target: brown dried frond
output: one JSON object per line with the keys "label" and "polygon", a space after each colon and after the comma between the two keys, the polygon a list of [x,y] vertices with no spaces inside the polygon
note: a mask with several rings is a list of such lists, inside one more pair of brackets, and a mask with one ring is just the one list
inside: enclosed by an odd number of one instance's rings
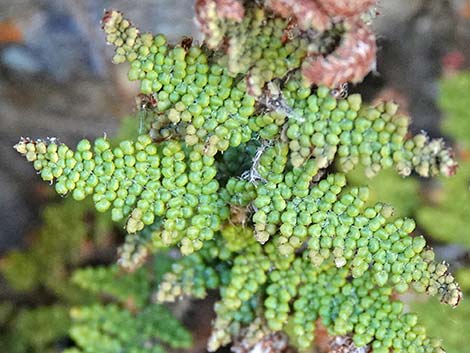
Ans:
{"label": "brown dried frond", "polygon": [[207,22],[213,19],[210,12],[214,9],[217,15],[218,20],[227,19],[231,20],[240,21],[244,18],[245,10],[240,0],[197,0],[195,5],[196,17],[197,20],[203,29],[207,27]]}
{"label": "brown dried frond", "polygon": [[240,22],[244,18],[245,10],[240,0],[216,0],[217,14],[222,18],[228,19]]}
{"label": "brown dried frond", "polygon": [[319,56],[307,58],[302,65],[302,74],[311,84],[324,85],[334,88],[345,82],[357,83],[362,81],[365,76],[371,71],[375,69],[377,47],[374,33],[362,23],[358,21],[349,31],[345,33],[339,46],[330,54],[326,56]]}
{"label": "brown dried frond", "polygon": [[118,14],[122,16],[122,15],[119,11],[111,10],[106,10],[101,20],[101,23],[103,27],[113,18]]}
{"label": "brown dried frond", "polygon": [[302,29],[307,29],[312,28],[320,32],[322,32],[330,28],[332,24],[329,16],[328,15],[315,0],[267,0],[265,5],[284,18],[294,17],[299,25]]}
{"label": "brown dried frond", "polygon": [[238,22],[242,20],[245,14],[245,10],[240,0],[196,0],[195,8],[196,16],[196,20],[199,25],[201,31],[205,36],[205,41],[209,48],[216,48],[222,43],[225,32],[223,25],[224,20],[233,20]]}
{"label": "brown dried frond", "polygon": [[210,23],[213,19],[211,18],[210,13],[211,7],[213,7],[215,3],[213,0],[196,0],[195,7],[195,14],[196,20],[200,28],[201,32],[209,36],[211,31],[210,27],[211,27]]}
{"label": "brown dried frond", "polygon": [[245,226],[248,218],[248,209],[245,207],[233,205],[230,205],[230,218],[229,220],[231,224],[236,225],[241,224],[239,225]]}

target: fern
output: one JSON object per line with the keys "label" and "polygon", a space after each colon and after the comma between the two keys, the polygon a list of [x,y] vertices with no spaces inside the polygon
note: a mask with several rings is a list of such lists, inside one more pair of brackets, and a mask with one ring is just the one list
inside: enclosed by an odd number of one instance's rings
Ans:
{"label": "fern", "polygon": [[[108,42],[115,46],[114,63],[129,63],[128,79],[140,82],[143,131],[139,137],[114,143],[102,137],[93,142],[82,140],[74,150],[56,140],[21,139],[15,147],[31,163],[45,181],[53,183],[57,192],[81,201],[90,195],[98,212],[110,210],[113,221],[126,223],[127,236],[119,262],[127,269],[136,270],[148,256],[170,246],[179,248],[184,257],[165,275],[156,296],[159,301],[172,301],[185,294],[203,298],[209,289],[219,288],[221,298],[215,305],[216,318],[208,345],[210,352],[237,339],[251,345],[284,330],[292,344],[303,350],[311,347],[318,319],[332,336],[349,336],[356,347],[371,348],[377,353],[396,351],[441,353],[440,341],[430,339],[414,314],[404,312],[403,304],[394,298],[394,292],[404,293],[410,286],[418,292],[438,296],[442,302],[457,307],[462,292],[445,264],[434,261],[434,254],[422,236],[409,236],[416,229],[413,219],[392,217],[394,208],[381,202],[369,202],[368,187],[347,187],[346,174],[361,164],[369,178],[392,166],[403,177],[414,172],[424,177],[454,175],[457,165],[442,139],[430,139],[424,134],[408,136],[408,118],[400,115],[392,101],[369,107],[357,94],[346,97],[335,85],[347,80],[358,82],[373,68],[376,50],[374,36],[365,23],[371,13],[353,17],[369,8],[372,1],[345,2],[335,6],[331,1],[324,9],[315,1],[302,3],[311,21],[291,22],[291,16],[300,20],[298,9],[292,1],[247,2],[235,1],[197,1],[197,16],[207,39],[199,46],[186,38],[176,45],[168,44],[164,36],[142,33],[117,11],[106,11],[102,25]],[[160,306],[142,306],[144,296],[133,296],[132,310],[122,303],[131,286],[114,285],[107,272],[81,273],[83,285],[96,292],[91,278],[97,276],[104,287],[120,304],[80,308],[73,312],[76,323],[71,335],[84,351],[148,350],[161,352],[160,340],[171,345],[179,338],[165,336],[151,314],[165,315]],[[312,28],[321,33],[312,37]]]}

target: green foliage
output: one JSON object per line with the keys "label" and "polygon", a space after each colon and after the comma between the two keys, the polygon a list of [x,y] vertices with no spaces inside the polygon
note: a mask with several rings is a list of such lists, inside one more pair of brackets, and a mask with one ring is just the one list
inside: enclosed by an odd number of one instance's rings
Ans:
{"label": "green foliage", "polygon": [[423,303],[415,303],[412,305],[412,309],[417,312],[426,328],[431,335],[438,335],[444,338],[446,349],[448,353],[462,353],[468,345],[468,334],[470,327],[467,319],[470,317],[470,303],[464,300],[457,310],[448,307],[444,307],[435,300],[430,300]]}
{"label": "green foliage", "polygon": [[470,268],[466,267],[457,270],[456,274],[456,278],[458,281],[463,291],[467,293],[470,293]]}
{"label": "green foliage", "polygon": [[165,307],[158,305],[149,306],[136,314],[111,304],[104,306],[91,306],[73,310],[72,317],[75,323],[71,330],[71,336],[82,350],[73,349],[72,352],[109,353],[120,351],[136,353],[150,352],[155,353],[162,353],[166,351],[163,345],[167,345],[172,348],[188,348],[192,342],[189,335]]}
{"label": "green foliage", "polygon": [[59,339],[67,336],[67,331],[70,325],[70,320],[67,307],[60,305],[52,305],[48,306],[40,306],[33,309],[29,309],[25,308],[15,312],[14,317],[5,321],[2,325],[8,324],[7,329],[2,332],[0,336],[0,340],[2,343],[2,351],[14,353],[35,352],[59,352]]}
{"label": "green foliage", "polygon": [[[469,72],[463,72],[442,80],[441,87],[440,104],[444,114],[444,119],[442,125],[443,131],[453,138],[458,146],[463,149],[457,175],[449,179],[442,179],[430,190],[433,196],[427,201],[425,206],[417,209],[416,215],[419,225],[424,228],[431,237],[447,244],[457,244],[469,249],[470,241],[468,234],[470,215],[470,163],[466,156],[466,151],[470,146],[470,136],[468,132],[470,128],[470,116],[468,112],[468,107],[470,76]],[[466,340],[470,326],[470,305],[465,299],[457,311],[440,306],[434,299],[423,302],[417,301],[411,306],[422,318],[423,323],[431,334],[439,334],[443,333],[448,353],[459,353],[469,344]],[[457,269],[456,277],[465,295],[470,294],[470,270],[467,266]]]}
{"label": "green foliage", "polygon": [[[202,247],[202,240],[211,239],[214,231],[218,229],[222,220],[228,218],[228,209],[222,202],[217,192],[219,185],[215,179],[216,171],[214,158],[194,151],[186,153],[181,143],[174,141],[166,141],[158,145],[154,143],[148,135],[141,135],[136,142],[125,140],[112,150],[109,141],[103,138],[97,139],[92,147],[86,139],[80,142],[75,153],[63,144],[36,142],[27,142],[24,147],[31,150],[27,154],[34,157],[36,166],[45,180],[57,179],[55,186],[57,192],[63,195],[71,191],[74,199],[81,200],[92,193],[97,210],[103,212],[112,207],[112,220],[119,221],[130,215],[126,226],[128,233],[134,233],[143,229],[145,225],[152,225],[159,216],[163,227],[162,240],[168,246],[182,241],[182,252],[189,253]],[[212,209],[221,209],[220,214],[212,214]]]}
{"label": "green foliage", "polygon": [[56,342],[58,337],[66,337],[71,322],[69,316],[69,307],[60,305],[54,305],[50,306],[46,306],[33,309],[24,309],[19,312],[14,323],[14,336],[16,342],[28,342],[28,346],[35,352],[44,352],[51,344]]}
{"label": "green foliage", "polygon": [[[69,334],[79,347],[66,352],[102,353],[122,351],[129,352],[149,352],[162,353],[166,351],[166,347],[177,348],[188,348],[191,344],[191,336],[164,306],[151,302],[151,288],[156,285],[157,278],[152,267],[143,267],[132,273],[120,273],[117,266],[90,268],[77,271],[74,275],[73,281],[83,288],[108,299],[112,303],[104,304],[97,304],[73,308],[71,313],[73,324]],[[170,259],[162,255],[155,263],[155,267],[167,267]]]}
{"label": "green foliage", "polygon": [[[459,172],[455,177],[448,179],[440,179],[437,187],[433,189],[434,196],[427,206],[419,209],[417,213],[417,219],[419,223],[433,238],[446,243],[452,243],[470,247],[470,239],[468,234],[470,215],[470,162],[467,155],[467,150],[470,146],[470,136],[468,132],[470,128],[470,116],[467,109],[469,95],[470,73],[462,72],[442,80],[440,102],[444,115],[443,130],[451,136],[460,148]],[[439,226],[435,226],[435,219],[439,219]]]}
{"label": "green foliage", "polygon": [[0,265],[0,271],[12,288],[21,292],[32,291],[43,285],[55,292],[67,291],[66,279],[69,274],[68,268],[76,266],[83,260],[85,250],[84,246],[89,242],[88,247],[102,247],[106,245],[106,237],[110,234],[112,226],[108,216],[90,213],[90,203],[77,204],[70,200],[66,200],[63,204],[51,205],[45,208],[42,215],[44,223],[36,235],[32,246],[26,250],[14,250],[2,259]]}
{"label": "green foliage", "polygon": [[147,300],[150,293],[150,285],[148,275],[145,271],[137,271],[131,275],[120,273],[118,266],[112,266],[110,267],[101,267],[81,269],[76,271],[73,275],[72,281],[82,288],[94,294],[105,294],[112,297],[116,300],[124,302],[127,300],[132,300],[134,305],[141,308]]}
{"label": "green foliage", "polygon": [[[435,192],[437,195],[435,201],[422,208],[418,209],[416,215],[418,223],[426,230],[427,234],[440,241],[447,243],[459,244],[469,248],[470,246],[470,238],[468,234],[470,223],[470,162],[466,161],[461,161],[459,165],[459,171],[456,176],[447,180],[440,180],[440,188]],[[436,227],[436,220],[440,221]]]}
{"label": "green foliage", "polygon": [[[203,241],[212,239],[214,233],[228,217],[228,206],[220,196],[214,156],[202,145],[191,146],[173,140],[154,143],[148,135],[140,135],[136,141],[124,140],[114,150],[105,138],[98,138],[92,146],[88,140],[81,140],[75,152],[63,144],[23,139],[15,148],[33,163],[45,181],[56,181],[55,188],[58,193],[64,195],[70,191],[76,200],[82,200],[88,195],[92,195],[97,210],[103,212],[112,207],[112,220],[119,221],[130,215],[126,225],[128,233],[134,233],[157,221],[161,223],[161,239],[166,246],[181,243],[181,252],[188,254],[202,247]],[[305,106],[306,100],[312,104],[309,108],[314,114],[323,99],[328,106],[322,115],[312,114],[303,127],[309,127],[305,134],[300,132],[298,117],[304,115],[281,116],[278,125],[270,123],[275,134],[285,122],[288,126],[286,135],[290,142],[283,145],[286,158],[290,153],[290,160],[295,169],[300,170],[307,157],[310,170],[304,177],[304,185],[323,168],[332,162],[337,150],[342,170],[350,170],[359,162],[367,165],[366,174],[373,175],[383,167],[391,166],[395,162],[399,171],[407,176],[414,166],[419,173],[425,176],[438,173],[449,174],[454,170],[454,163],[440,140],[427,141],[425,135],[418,135],[412,140],[402,141],[407,128],[399,124],[408,120],[402,119],[395,123],[392,114],[396,108],[392,105],[368,109],[359,115],[360,98],[354,95],[339,103],[324,90],[319,91],[320,97],[310,93],[310,88],[303,87],[293,80],[288,82],[284,94],[295,107],[295,97]],[[264,138],[274,138],[275,135],[264,136],[259,130],[268,121],[272,121],[268,114],[265,119],[254,118],[254,125],[248,136],[255,132]],[[347,146],[351,143],[349,130],[354,128],[354,120],[357,125],[356,137],[360,140],[355,148]],[[400,130],[394,135],[390,132],[384,131],[385,140],[379,139],[377,123],[384,129],[387,120],[391,131]],[[256,173],[249,173],[250,181],[257,178]],[[287,160],[278,165],[285,169]],[[219,209],[219,214],[213,214],[212,209]],[[313,155],[301,152],[313,150]],[[242,139],[232,146],[238,147]],[[347,118],[345,112],[353,113]],[[243,128],[251,126],[249,121]],[[331,118],[329,109],[334,111]],[[345,125],[344,132],[341,123]]]}
{"label": "green foliage", "polygon": [[460,72],[460,73],[442,80],[440,87],[441,91],[439,100],[441,109],[444,111],[444,118],[442,125],[443,132],[454,138],[462,148],[466,149],[470,148],[470,114],[468,108],[468,102],[470,99],[470,93],[469,89],[470,85],[470,72]]}
{"label": "green foliage", "polygon": [[[373,347],[387,351],[389,346],[400,349],[433,351],[433,343],[425,338],[422,327],[416,326],[416,318],[403,314],[401,304],[389,301],[393,289],[403,293],[411,282],[415,290],[440,295],[443,302],[460,301],[459,291],[445,265],[433,263],[434,254],[429,250],[422,251],[425,241],[421,238],[411,238],[406,235],[414,228],[409,221],[397,220],[393,223],[381,226],[370,234],[369,223],[357,229],[357,242],[361,248],[353,249],[356,245],[347,240],[345,258],[338,258],[334,261],[312,262],[312,252],[305,252],[301,258],[281,257],[272,242],[264,247],[254,240],[246,229],[228,227],[222,233],[222,238],[205,246],[202,251],[184,258],[164,278],[156,298],[161,301],[172,301],[183,294],[203,297],[207,288],[220,287],[221,299],[215,306],[217,316],[208,348],[212,350],[227,343],[256,318],[262,316],[270,331],[287,330],[288,321],[293,320],[293,342],[306,349],[313,339],[314,322],[319,317],[332,335],[343,335],[354,332],[354,341],[360,347],[374,340]],[[329,247],[321,240],[323,247],[321,252],[313,251],[314,261],[318,261],[317,254],[325,255]],[[370,207],[363,212],[369,215],[374,214],[379,217],[371,220],[370,226],[382,216]],[[358,318],[341,324],[338,318],[348,318],[354,313]],[[416,330],[416,335],[401,336],[400,331]],[[344,250],[333,241],[337,247],[333,251],[333,258]],[[233,234],[246,235],[235,238],[237,243],[245,246],[234,246]],[[390,306],[396,307],[396,312],[390,313]],[[379,242],[384,243],[385,250],[379,248]],[[344,227],[338,223],[336,227],[342,231]],[[342,306],[343,301],[345,313],[340,315]],[[351,281],[346,278],[352,275],[355,279]],[[372,262],[372,270],[366,270]],[[391,322],[384,321],[387,315]],[[306,314],[307,307],[311,312]]]}
{"label": "green foliage", "polygon": [[3,331],[1,339],[6,344],[6,351],[15,353],[36,352],[58,352],[60,348],[59,340],[66,336],[71,323],[68,313],[70,306],[92,300],[89,295],[70,282],[71,271],[86,262],[90,252],[109,246],[109,238],[112,231],[112,226],[108,216],[95,214],[89,202],[78,204],[69,199],[63,202],[47,206],[42,213],[43,224],[35,233],[31,246],[24,250],[14,250],[5,255],[0,262],[0,272],[6,281],[8,288],[14,292],[11,303],[16,309],[7,313],[8,302],[1,303],[6,313],[0,322]]}
{"label": "green foliage", "polygon": [[[150,347],[156,352],[165,352],[165,347],[186,348],[191,344],[191,337],[165,307],[151,302],[152,289],[170,266],[172,260],[162,252],[155,261],[131,274],[123,273],[117,266],[76,269],[86,263],[89,250],[109,246],[110,226],[109,217],[105,215],[96,215],[89,202],[77,204],[70,199],[62,203],[49,206],[43,212],[43,224],[30,248],[23,251],[15,250],[2,259],[1,270],[10,287],[18,292],[18,298],[0,303],[0,319],[2,350],[14,353],[24,353],[28,352],[49,353],[62,351],[65,346],[67,337],[74,339],[81,350],[72,347],[71,352],[105,352],[106,346],[112,353],[124,349],[130,352],[150,351]],[[126,330],[127,334],[116,340],[108,335],[110,327]],[[97,342],[96,328],[100,327],[101,341]],[[74,306],[72,319],[68,311]],[[49,305],[41,302],[54,302]]]}
{"label": "green foliage", "polygon": [[12,313],[14,308],[12,303],[8,302],[0,302],[0,325],[2,325],[6,322],[7,322],[9,317]]}
{"label": "green foliage", "polygon": [[[391,170],[383,170],[375,177],[367,181],[370,193],[369,199],[366,205],[372,205],[378,202],[383,202],[393,206],[395,211],[394,216],[401,217],[413,216],[417,210],[421,207],[420,192],[420,184],[418,180],[414,178],[404,178],[399,176]],[[363,170],[359,168],[347,174],[348,185],[358,187],[364,184]]]}
{"label": "green foliage", "polygon": [[27,256],[20,251],[11,251],[6,259],[3,259],[1,264],[2,274],[7,280],[12,287],[18,290],[27,290],[33,288],[37,285],[37,274],[39,270],[35,265],[34,258]]}
{"label": "green foliage", "polygon": [[[403,313],[403,304],[393,298],[394,291],[404,293],[410,286],[418,292],[438,296],[442,302],[456,307],[460,301],[462,292],[444,263],[437,263],[422,236],[410,237],[416,224],[409,218],[392,219],[393,207],[369,200],[368,187],[346,188],[346,174],[326,172],[336,160],[339,170],[346,173],[361,165],[369,178],[392,166],[404,177],[414,172],[422,176],[452,175],[457,167],[451,152],[440,139],[430,140],[423,134],[407,137],[408,119],[397,114],[397,106],[391,102],[367,107],[358,95],[341,98],[325,87],[310,87],[298,72],[310,46],[308,33],[284,37],[289,23],[268,13],[254,2],[247,6],[245,16],[241,23],[212,19],[218,29],[206,44],[211,48],[221,41],[230,45],[226,52],[192,44],[185,40],[173,47],[162,35],[142,34],[116,11],[107,12],[102,23],[108,41],[116,46],[115,63],[130,62],[129,79],[140,81],[143,132],[135,139],[126,139],[113,146],[105,137],[92,142],[83,139],[74,150],[52,138],[46,141],[22,139],[15,147],[62,196],[70,193],[76,201],[91,196],[98,212],[111,211],[111,218],[118,223],[126,219],[127,239],[120,252],[120,265],[133,271],[150,254],[167,247],[178,246],[184,256],[166,273],[155,297],[159,301],[173,301],[185,294],[203,298],[209,289],[219,288],[221,299],[215,304],[216,317],[208,347],[211,352],[249,332],[255,338],[282,330],[289,332],[292,343],[302,349],[312,346],[316,319],[320,319],[331,335],[351,335],[357,347],[371,346],[376,353],[394,351],[441,353],[440,341],[429,339],[414,314]],[[156,284],[143,266],[124,281],[116,268],[86,270],[75,275],[75,283],[93,292],[112,296],[112,304],[81,307],[73,311],[75,325],[70,334],[84,352],[114,352],[120,348],[128,352],[162,351],[161,341],[172,347],[187,346],[189,341],[181,326],[168,317],[164,308],[150,302],[147,291]],[[336,33],[326,33],[321,42],[327,46]]]}

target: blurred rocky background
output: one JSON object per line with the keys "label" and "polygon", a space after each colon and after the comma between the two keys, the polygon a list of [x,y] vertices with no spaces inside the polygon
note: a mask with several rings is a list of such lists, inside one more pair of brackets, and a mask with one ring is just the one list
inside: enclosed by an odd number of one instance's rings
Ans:
{"label": "blurred rocky background", "polygon": [[[114,8],[122,11],[145,31],[162,32],[175,41],[182,35],[198,36],[192,17],[194,0],[0,0],[0,223],[0,253],[10,248],[24,245],[25,236],[34,226],[44,201],[51,197],[28,166],[11,148],[20,136],[45,137],[57,136],[64,142],[72,144],[84,137],[92,139],[104,133],[111,135],[115,132],[121,118],[133,112],[136,87],[127,82],[124,69],[110,64],[111,54],[104,41],[99,22],[105,8]],[[371,100],[381,96],[395,99],[406,107],[412,117],[414,131],[425,130],[433,136],[438,135],[440,113],[436,105],[437,81],[443,71],[470,66],[470,0],[380,0],[379,13],[375,26],[379,34],[379,59],[376,73],[371,74],[359,88]]]}

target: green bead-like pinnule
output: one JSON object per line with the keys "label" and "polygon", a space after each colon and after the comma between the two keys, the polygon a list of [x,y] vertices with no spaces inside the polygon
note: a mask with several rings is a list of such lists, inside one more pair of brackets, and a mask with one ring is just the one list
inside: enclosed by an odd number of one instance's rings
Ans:
{"label": "green bead-like pinnule", "polygon": [[291,161],[294,166],[299,166],[311,158],[323,158],[330,164],[334,158],[338,158],[338,165],[341,170],[347,172],[353,169],[356,165],[361,164],[366,167],[365,173],[369,177],[375,176],[380,170],[394,166],[401,175],[408,176],[414,171],[421,176],[428,177],[439,175],[449,176],[454,174],[457,165],[450,150],[441,139],[429,139],[425,134],[419,134],[411,138],[407,138],[409,119],[397,113],[399,107],[391,102],[381,103],[375,106],[363,105],[360,95],[354,94],[344,99],[334,98],[326,87],[320,87],[315,91],[303,85],[299,73],[284,85],[282,95],[287,115],[287,125],[286,136],[289,142]]}
{"label": "green bead-like pinnule", "polygon": [[217,315],[216,319],[213,323],[211,336],[209,338],[207,345],[208,351],[213,352],[219,348],[233,341],[234,338],[239,337],[244,329],[260,319],[259,310],[257,310],[261,305],[261,301],[259,296],[256,296],[248,301],[242,303],[241,307],[237,310],[233,311],[228,309],[221,301],[217,302],[214,306],[215,311]]}
{"label": "green bead-like pinnule", "polygon": [[236,75],[240,73],[247,74],[246,80],[250,94],[259,97],[262,93],[265,84],[276,78],[284,77],[289,71],[300,69],[306,57],[329,53],[340,35],[344,33],[344,25],[339,21],[321,35],[312,36],[307,32],[303,31],[287,19],[277,16],[269,10],[259,4],[252,2],[245,3],[243,15],[239,12],[230,14],[229,18],[222,18],[218,12],[217,6],[226,6],[213,1],[209,1],[202,5],[205,9],[199,12],[198,19],[203,28],[204,42],[208,47],[216,51],[218,55],[218,63],[226,67],[231,75]]}
{"label": "green bead-like pinnule", "polygon": [[117,11],[107,11],[102,20],[102,27],[106,35],[107,42],[115,46],[116,48],[115,56],[113,58],[113,63],[122,63],[126,61],[133,61],[141,51],[145,51],[145,46],[149,43],[141,35],[138,29],[131,24],[129,20],[125,19],[121,13]]}
{"label": "green bead-like pinnule", "polygon": [[267,272],[271,265],[268,257],[263,252],[260,244],[254,243],[245,249],[237,256],[233,260],[230,282],[221,289],[221,299],[219,306],[225,308],[220,310],[235,311],[240,309],[244,303],[252,299],[267,279]]}
{"label": "green bead-like pinnule", "polygon": [[118,258],[118,263],[120,267],[130,272],[134,271],[142,265],[144,264],[148,257],[150,252],[149,248],[149,244],[152,243],[152,239],[150,238],[153,234],[145,231],[150,227],[145,227],[142,231],[135,234],[129,234],[127,235],[124,243],[119,247],[118,252],[119,260]]}
{"label": "green bead-like pinnule", "polygon": [[157,253],[168,247],[168,246],[164,244],[161,236],[163,231],[161,226],[162,224],[161,219],[150,226],[146,226],[143,230],[133,234],[127,234],[124,242],[118,249],[118,260],[117,262],[120,268],[128,272],[133,272],[145,264],[152,254]]}
{"label": "green bead-like pinnule", "polygon": [[[207,347],[212,351],[236,338],[244,327],[248,327],[255,318],[261,319],[269,332],[287,331],[295,345],[302,349],[308,348],[314,338],[315,322],[319,319],[331,335],[351,335],[356,345],[362,347],[369,344],[379,351],[404,349],[435,353],[439,352],[440,346],[426,336],[424,329],[417,324],[416,315],[403,313],[403,303],[393,299],[395,291],[404,291],[410,283],[414,289],[440,296],[442,301],[455,306],[460,298],[460,293],[445,264],[434,262],[434,253],[427,248],[420,252],[424,245],[422,237],[412,238],[409,247],[400,252],[407,255],[413,249],[420,254],[410,261],[404,257],[395,256],[391,250],[383,254],[375,251],[373,237],[365,246],[373,252],[372,260],[364,249],[354,250],[355,258],[368,263],[372,270],[357,273],[357,263],[348,261],[340,266],[332,254],[328,259],[320,263],[313,263],[308,250],[300,256],[285,263],[273,254],[278,252],[271,242],[263,246],[255,242],[243,247],[234,244],[233,234],[242,230],[241,226],[229,226],[215,240],[207,243],[201,251],[181,259],[164,278],[156,297],[159,302],[172,301],[181,296],[189,294],[202,299],[209,288],[220,288],[222,298],[215,306],[217,317],[213,324],[213,331]],[[400,226],[409,233],[414,227],[413,222],[400,220],[387,226]],[[398,247],[401,243],[395,242],[393,246]]]}
{"label": "green bead-like pinnule", "polygon": [[[158,233],[162,242],[168,246],[181,242],[181,249],[185,254],[201,248],[203,241],[211,239],[229,213],[217,192],[219,185],[215,179],[216,171],[213,158],[201,155],[195,151],[188,153],[183,149],[183,144],[175,141],[166,141],[158,144],[153,142],[148,135],[141,135],[134,141],[123,141],[114,149],[106,138],[99,138],[92,144],[87,140],[80,141],[75,151],[54,140],[46,142],[23,139],[14,147],[34,164],[35,168],[45,181],[55,182],[55,190],[61,195],[71,194],[75,200],[82,200],[91,194],[97,210],[101,212],[111,210],[111,217],[116,222],[126,220],[126,230],[132,234],[159,221],[163,232]],[[220,210],[217,214],[212,213],[214,209]]]}
{"label": "green bead-like pinnule", "polygon": [[[247,127],[248,119],[254,112],[255,99],[248,97],[246,84],[242,81],[237,83],[224,67],[213,62],[209,63],[208,54],[199,46],[169,45],[163,35],[137,35],[138,51],[134,47],[121,58],[130,62],[128,77],[132,81],[139,80],[141,94],[154,96],[156,103],[155,109],[156,116],[149,120],[150,135],[156,139],[165,139],[180,135],[189,146],[197,145],[208,155],[213,155],[218,151],[223,151],[246,142],[251,138],[251,132]],[[107,20],[104,27],[106,32],[119,33],[120,22],[127,23],[118,12],[111,12],[110,18],[117,17],[115,21]],[[124,48],[117,46],[116,52],[121,52]]]}
{"label": "green bead-like pinnule", "polygon": [[[374,283],[380,287],[392,282],[397,291],[405,291],[412,282],[416,290],[440,296],[442,301],[454,306],[460,302],[461,290],[450,275],[444,279],[448,275],[447,269],[442,273],[436,273],[436,265],[433,261],[431,250],[427,250],[424,237],[409,237],[416,227],[412,219],[392,219],[393,207],[379,203],[365,207],[369,194],[368,187],[354,188],[346,192],[342,192],[347,180],[343,174],[331,174],[314,186],[310,185],[311,176],[308,170],[296,176],[294,171],[288,173],[277,183],[270,181],[258,184],[251,200],[254,210],[252,220],[256,239],[261,243],[266,243],[269,239],[281,256],[292,256],[297,251],[307,245],[306,249],[312,262],[319,267],[324,261],[333,261],[337,268],[350,267],[351,275],[356,278],[370,272],[374,275]],[[247,192],[245,186],[237,190],[229,180],[227,188],[232,200],[245,200],[249,197],[240,195]],[[274,170],[273,164],[269,164],[269,172]]]}
{"label": "green bead-like pinnule", "polygon": [[[253,235],[253,231],[251,227],[246,227],[242,225],[226,225],[220,232],[223,239],[224,244],[223,248],[227,248],[230,252],[237,252],[249,247],[256,242],[256,240]],[[256,252],[260,250],[256,247],[251,250]]]}
{"label": "green bead-like pinnule", "polygon": [[[294,314],[292,320],[291,337],[301,349],[305,349],[309,347],[314,337],[314,320],[320,319],[330,335],[337,336],[351,335],[356,347],[362,347],[369,345],[377,352],[387,352],[391,349],[398,350],[435,353],[440,352],[440,346],[426,336],[424,327],[417,325],[417,315],[403,313],[403,303],[391,299],[392,291],[391,287],[376,288],[368,275],[348,281],[348,271],[344,269],[338,270],[330,264],[317,267],[307,262],[289,270],[296,279],[304,282],[299,287],[297,296],[293,304]],[[287,300],[287,297],[281,298],[278,293],[278,298],[270,296],[269,306],[280,300]],[[282,279],[290,274],[281,272],[276,278]]]}
{"label": "green bead-like pinnule", "polygon": [[205,260],[203,256],[199,252],[188,256],[173,265],[171,271],[165,274],[156,295],[157,302],[173,302],[184,296],[190,296],[195,298],[202,299],[206,297],[208,289],[216,289],[220,283],[220,276]]}
{"label": "green bead-like pinnule", "polygon": [[[229,282],[230,276],[230,269],[229,262],[233,255],[233,245],[226,242],[219,231],[213,240],[204,242],[203,248],[199,251],[184,257],[177,262],[173,264],[171,270],[165,274],[156,294],[156,298],[158,302],[173,302],[177,299],[184,296],[190,296],[201,299],[206,297],[208,289],[215,289]],[[237,227],[234,231],[241,231]],[[226,232],[225,228],[222,232]]]}
{"label": "green bead-like pinnule", "polygon": [[[259,6],[248,10],[241,23],[234,22],[228,36],[230,45],[227,54],[213,58],[199,46],[169,45],[162,35],[137,35],[136,43],[140,46],[135,55],[126,57],[131,64],[129,79],[141,81],[141,93],[154,96],[156,103],[156,115],[150,119],[150,135],[155,139],[182,138],[188,144],[210,156],[233,147],[237,147],[253,138],[273,139],[286,138],[289,143],[290,159],[294,167],[300,167],[307,159],[316,158],[324,168],[337,156],[341,170],[348,171],[360,163],[366,166],[366,176],[373,176],[383,169],[394,165],[401,175],[408,175],[413,171],[424,177],[439,175],[451,175],[455,172],[456,164],[450,152],[441,140],[429,140],[423,133],[407,140],[408,118],[397,114],[397,106],[392,103],[385,103],[372,107],[363,106],[360,95],[354,94],[345,99],[334,98],[326,87],[311,89],[295,69],[306,52],[302,48],[309,46],[298,38],[284,43],[282,29],[287,25],[284,20],[268,15]],[[106,32],[117,33],[125,37],[122,27],[130,28],[119,13],[112,12],[104,27]],[[246,80],[234,80],[233,74],[242,74],[246,76]],[[261,91],[267,85],[267,92]],[[123,49],[117,44],[117,50]]]}
{"label": "green bead-like pinnule", "polygon": [[228,72],[232,75],[241,73],[248,74],[246,79],[250,94],[260,96],[266,83],[277,77],[283,77],[291,70],[300,68],[302,61],[307,55],[309,44],[307,40],[299,37],[291,38],[286,38],[285,30],[288,26],[288,21],[268,14],[265,9],[256,6],[247,10],[242,22],[229,22],[225,29],[225,36],[228,43],[226,54],[221,57],[218,63],[228,68]]}

